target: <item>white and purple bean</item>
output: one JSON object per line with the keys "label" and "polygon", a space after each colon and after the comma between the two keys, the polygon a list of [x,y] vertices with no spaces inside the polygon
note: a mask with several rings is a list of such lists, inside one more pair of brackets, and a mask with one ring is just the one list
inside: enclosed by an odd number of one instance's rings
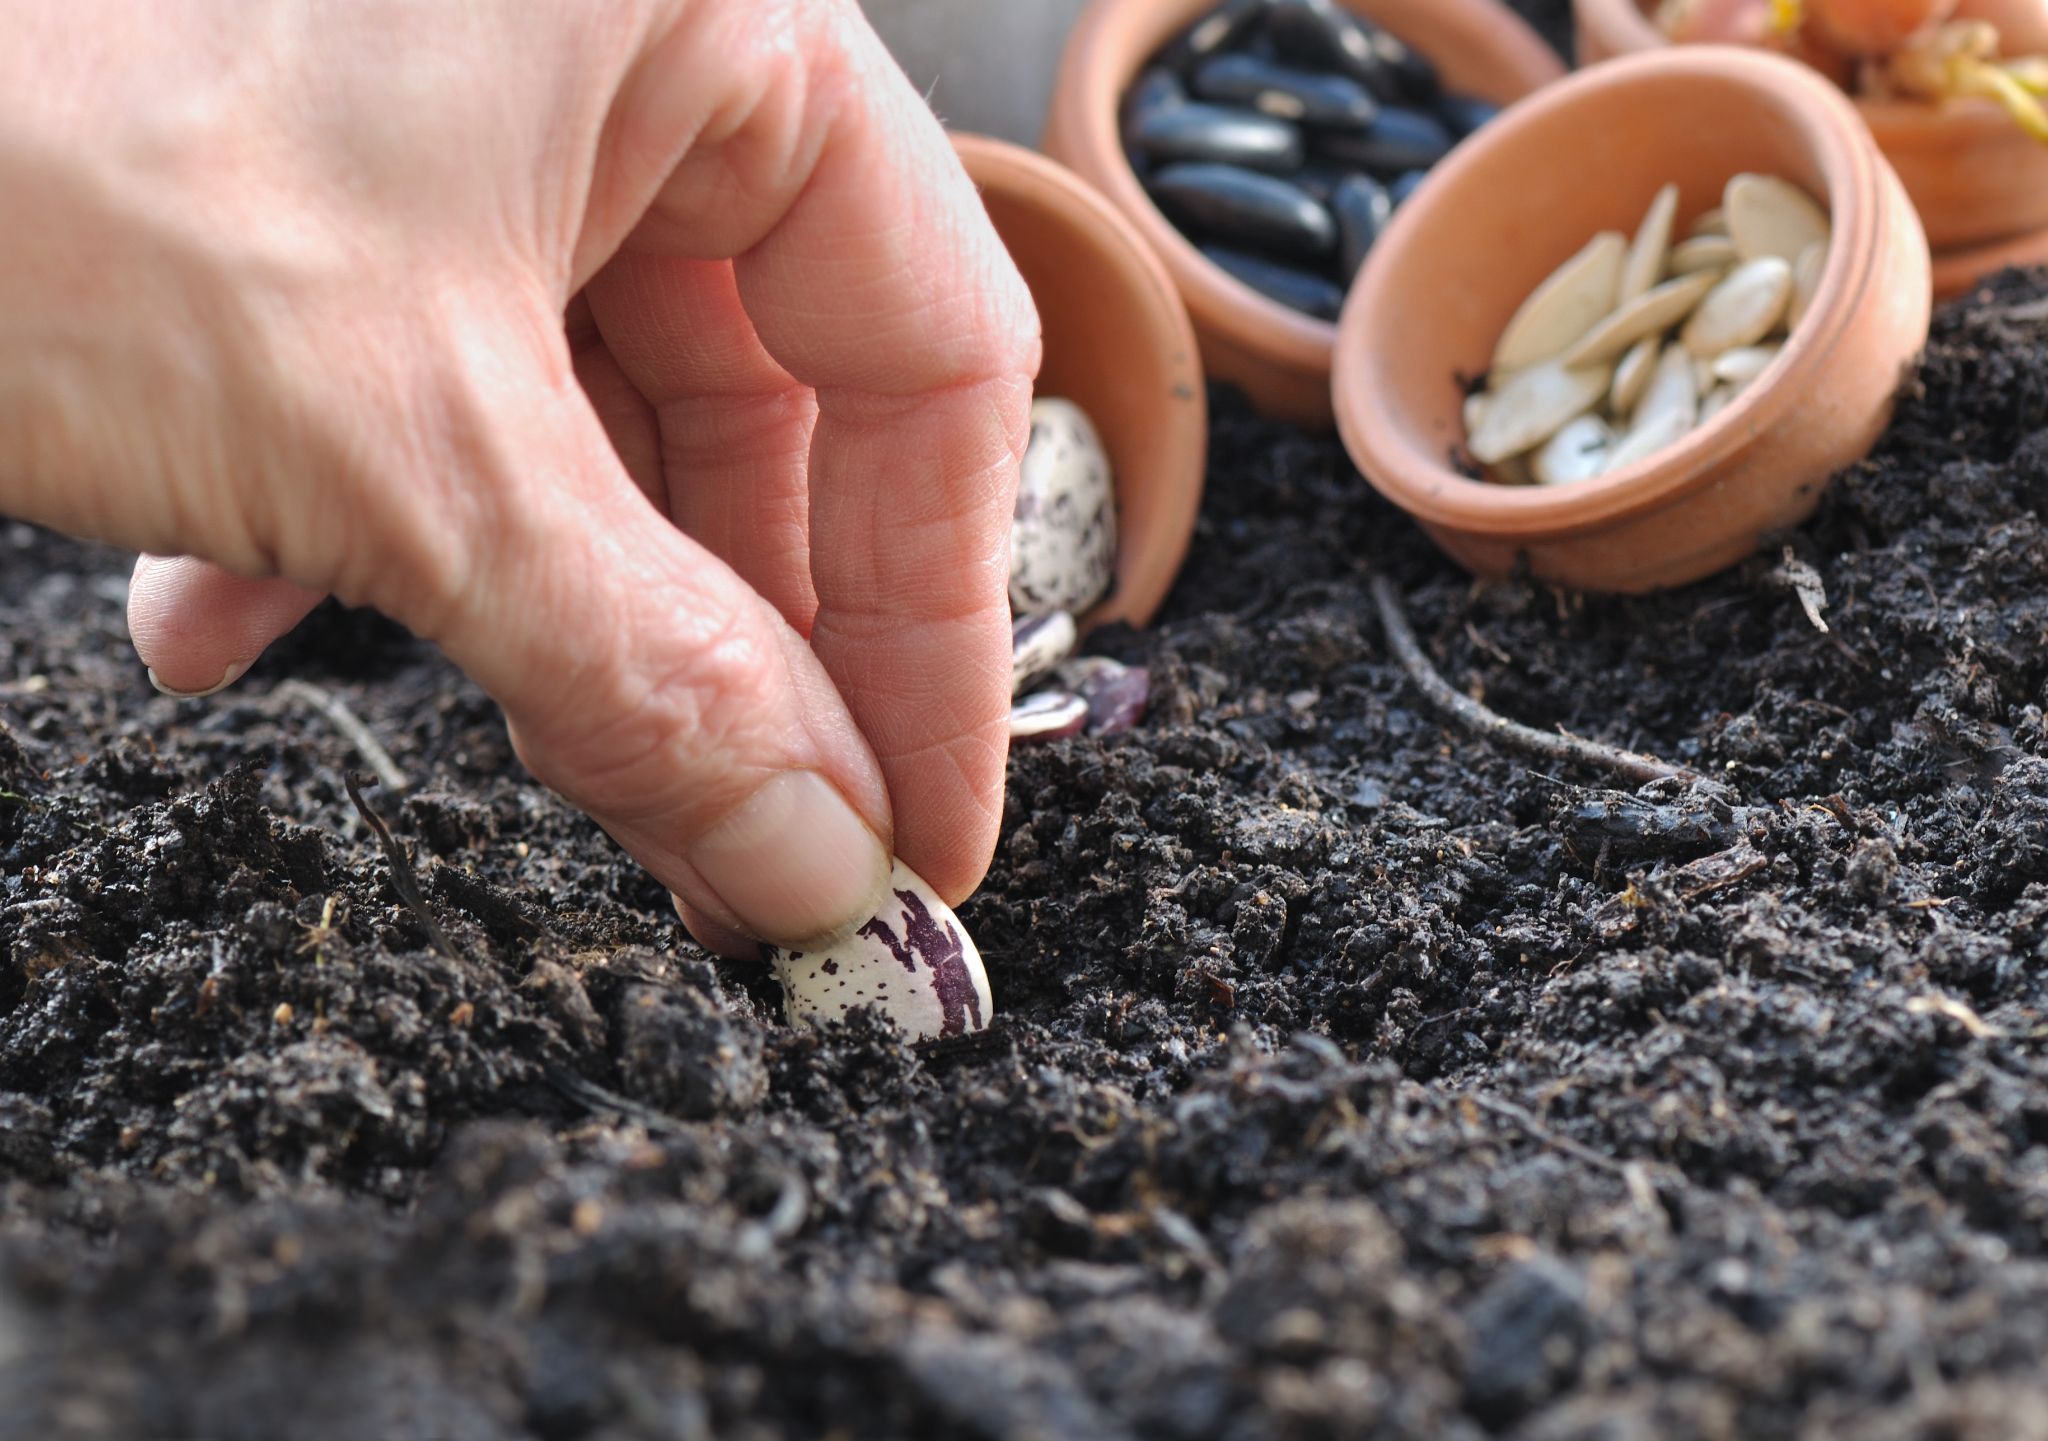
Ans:
{"label": "white and purple bean", "polygon": [[1498,108],[1474,97],[1445,93],[1432,63],[1389,33],[1330,0],[1226,0],[1166,44],[1126,94],[1121,114],[1126,152],[1161,212],[1223,270],[1271,299],[1317,318],[1335,318],[1348,287],[1389,218],[1456,143],[1492,119]]}
{"label": "white and purple bean", "polygon": [[1010,598],[1015,616],[1045,616],[1057,611],[1081,615],[1108,592],[1115,576],[1117,533],[1114,489],[1107,453],[1091,421],[1077,406],[1065,400],[1042,398],[1032,404],[1030,442],[1022,464],[1011,535]]}
{"label": "white and purple bean", "polygon": [[1072,615],[1064,611],[1056,611],[1044,616],[1021,616],[1013,619],[1012,650],[1012,695],[1020,694],[1028,683],[1050,672],[1072,655],[1078,642],[1078,630]]}
{"label": "white and purple bean", "polygon": [[1143,717],[1150,697],[1149,671],[1143,666],[1128,666],[1107,657],[1083,657],[1070,661],[1058,669],[1055,679],[1086,704],[1085,734],[1102,736],[1117,735],[1132,729]]}
{"label": "white and purple bean", "polygon": [[878,914],[841,942],[812,952],[769,948],[769,957],[784,994],[786,1017],[791,1024],[833,1022],[861,1005],[873,1006],[916,1041],[956,1036],[986,1029],[994,1013],[989,983],[976,946],[950,907],[920,878],[899,860],[892,868],[889,901]]}
{"label": "white and purple bean", "polygon": [[1066,691],[1047,690],[1034,693],[1014,702],[1009,714],[1009,737],[1012,742],[1050,741],[1080,734],[1085,729],[1090,718],[1090,704],[1085,698]]}

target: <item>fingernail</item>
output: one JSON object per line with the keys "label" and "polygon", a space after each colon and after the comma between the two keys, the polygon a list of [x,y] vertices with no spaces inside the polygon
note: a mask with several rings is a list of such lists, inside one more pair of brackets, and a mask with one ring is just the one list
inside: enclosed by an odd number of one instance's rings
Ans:
{"label": "fingernail", "polygon": [[218,683],[209,688],[196,691],[182,691],[171,688],[163,683],[153,668],[148,669],[148,678],[154,689],[167,696],[183,699],[194,699],[210,696],[228,687],[245,675],[251,667],[252,662],[236,662],[229,665]]}
{"label": "fingernail", "polygon": [[688,858],[702,879],[741,923],[759,938],[788,948],[846,935],[872,917],[886,894],[891,858],[882,843],[831,782],[812,772],[788,772],[775,776],[695,843]]}

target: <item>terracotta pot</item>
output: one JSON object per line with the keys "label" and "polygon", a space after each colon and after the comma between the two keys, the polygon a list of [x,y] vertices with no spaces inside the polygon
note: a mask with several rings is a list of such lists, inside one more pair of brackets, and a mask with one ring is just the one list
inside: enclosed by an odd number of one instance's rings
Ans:
{"label": "terracotta pot", "polygon": [[1072,173],[1031,151],[982,136],[956,135],[953,143],[1036,302],[1043,328],[1044,356],[1036,393],[1072,400],[1092,418],[1110,455],[1116,488],[1119,540],[1116,589],[1081,622],[1084,629],[1119,620],[1139,627],[1149,623],[1170,588],[1192,537],[1206,469],[1208,426],[1204,382],[1195,333],[1172,280],[1129,222]]}
{"label": "terracotta pot", "polygon": [[[1533,98],[1459,149],[1400,213],[1369,259],[1341,318],[1333,378],[1339,426],[1353,460],[1380,491],[1415,516],[1447,553],[1480,575],[1502,576],[1525,554],[1537,577],[1583,589],[1636,592],[1688,582],[1747,557],[1761,534],[1797,523],[1811,513],[1832,473],[1863,455],[1886,425],[1894,395],[1926,337],[1930,310],[1927,243],[1902,188],[1841,92],[1799,64],[1749,50],[1704,46],[1672,48],[1591,68]],[[1557,487],[1515,487],[1467,479],[1451,467],[1450,452],[1463,441],[1459,376],[1483,373],[1506,321],[1535,286],[1602,228],[1632,233],[1652,195],[1667,180],[1681,186],[1680,226],[1719,202],[1727,179],[1743,170],[1779,175],[1826,199],[1834,240],[1814,302],[1771,369],[1719,415],[1658,455],[1609,475]]]}
{"label": "terracotta pot", "polygon": [[2042,229],[2007,240],[1940,252],[1933,256],[1933,288],[1936,301],[1956,299],[1968,294],[1982,281],[2005,269],[2048,265],[2048,229]]}
{"label": "terracotta pot", "polygon": [[[1335,327],[1293,311],[1259,294],[1213,265],[1155,208],[1127,162],[1118,132],[1118,107],[1128,84],[1166,41],[1213,6],[1216,0],[1094,0],[1070,35],[1056,84],[1044,147],[1102,192],[1135,224],[1172,273],[1195,321],[1209,375],[1241,386],[1263,412],[1308,424],[1327,424],[1331,414],[1328,377]],[[1342,0],[1346,7],[1384,26],[1437,64],[1449,87],[1506,106],[1564,73],[1560,60],[1531,29],[1496,0]]]}
{"label": "terracotta pot", "polygon": [[[1939,105],[1892,101],[1856,101],[1876,141],[1894,167],[1922,218],[1931,246],[1938,253],[2010,240],[2048,227],[2048,147],[2028,137],[2005,111],[1988,100],[1970,99]],[[1579,58],[1584,63],[1668,46],[1670,42],[1648,17],[1642,0],[1574,0]]]}

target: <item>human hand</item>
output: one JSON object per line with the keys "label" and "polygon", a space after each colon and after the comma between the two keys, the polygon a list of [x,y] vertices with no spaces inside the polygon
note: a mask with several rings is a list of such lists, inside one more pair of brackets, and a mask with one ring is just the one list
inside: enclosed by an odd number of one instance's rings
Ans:
{"label": "human hand", "polygon": [[381,610],[441,647],[505,707],[521,757],[674,891],[699,938],[728,949],[744,934],[790,944],[861,922],[880,898],[892,850],[957,903],[986,869],[1000,812],[1008,692],[1007,527],[1039,348],[1032,304],[937,125],[847,0],[650,0],[594,6],[416,0],[199,0],[139,9],[123,0],[16,0],[0,63],[0,406],[0,512],[150,553],[137,567],[129,613],[137,650],[166,689],[199,693],[233,679],[326,593]]}

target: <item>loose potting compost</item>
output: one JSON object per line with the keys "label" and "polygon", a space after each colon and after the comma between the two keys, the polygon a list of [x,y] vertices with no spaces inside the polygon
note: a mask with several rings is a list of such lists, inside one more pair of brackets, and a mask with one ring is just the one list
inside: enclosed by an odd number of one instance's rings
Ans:
{"label": "loose potting compost", "polygon": [[[1114,579],[1093,550],[1036,563],[1012,633],[1017,714],[1045,728],[1012,751],[994,867],[957,913],[901,866],[879,917],[831,948],[720,960],[678,930],[667,891],[521,767],[496,706],[435,651],[375,614],[325,603],[234,687],[202,701],[152,693],[122,629],[127,555],[0,521],[0,1437],[58,1441],[645,1441],[845,1437],[1461,1441],[2028,1441],[2048,1425],[2048,272],[2005,272],[1942,308],[1869,453],[1823,478],[1815,512],[1696,582],[1628,598],[1463,569],[1357,472],[1334,435],[1263,417],[1231,386],[1213,389],[1207,486],[1187,561],[1152,624],[1081,627]],[[1639,421],[1659,383],[1768,386],[1770,325],[1794,310],[1820,204],[1805,186],[1752,170],[1695,217],[1650,184],[1551,295],[1600,267],[1599,299],[1501,337],[1525,372],[1606,329],[1591,408]],[[1768,258],[1779,311],[1689,347],[1708,297]],[[1041,405],[1049,458],[1099,497],[1081,411]],[[1690,310],[1631,336],[1615,315],[1698,274]],[[1518,5],[1561,45],[1564,4]]]}

